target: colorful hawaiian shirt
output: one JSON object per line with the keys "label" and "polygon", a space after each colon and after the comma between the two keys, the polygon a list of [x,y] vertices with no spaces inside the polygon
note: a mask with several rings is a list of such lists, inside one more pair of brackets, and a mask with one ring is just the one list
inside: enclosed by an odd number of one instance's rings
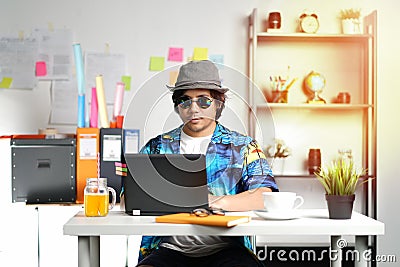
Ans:
{"label": "colorful hawaiian shirt", "polygon": [[[206,152],[207,178],[210,193],[217,196],[237,194],[252,189],[263,187],[269,187],[274,191],[278,191],[278,189],[265,156],[262,150],[256,141],[249,137],[230,130],[218,123]],[[183,125],[179,127],[152,139],[141,149],[140,153],[153,154],[176,154],[180,153],[180,136]],[[157,236],[143,236],[140,249],[139,260],[143,259],[147,255],[157,248],[162,238]],[[248,236],[235,238],[240,243],[251,249],[251,243]]]}

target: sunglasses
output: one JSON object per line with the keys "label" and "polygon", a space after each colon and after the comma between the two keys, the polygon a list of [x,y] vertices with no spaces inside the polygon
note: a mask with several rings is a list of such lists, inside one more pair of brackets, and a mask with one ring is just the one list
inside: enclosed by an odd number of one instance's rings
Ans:
{"label": "sunglasses", "polygon": [[225,211],[221,209],[217,209],[203,208],[197,208],[199,209],[195,209],[191,212],[191,216],[192,215],[199,217],[206,217],[210,215],[218,215],[223,216],[225,215]]}
{"label": "sunglasses", "polygon": [[187,96],[183,96],[177,100],[177,104],[182,108],[184,109],[188,109],[192,104],[194,102],[196,102],[199,107],[203,109],[206,109],[210,107],[213,101],[214,100],[210,98],[205,96],[198,97],[197,99],[191,98]]}

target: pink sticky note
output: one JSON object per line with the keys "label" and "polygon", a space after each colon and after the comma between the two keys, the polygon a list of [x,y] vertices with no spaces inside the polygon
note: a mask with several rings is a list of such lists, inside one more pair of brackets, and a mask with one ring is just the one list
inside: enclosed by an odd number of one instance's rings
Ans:
{"label": "pink sticky note", "polygon": [[115,162],[115,166],[118,167],[126,167],[126,164],[119,162]]}
{"label": "pink sticky note", "polygon": [[44,61],[40,61],[36,62],[36,76],[45,76],[47,75],[47,71],[46,64]]}
{"label": "pink sticky note", "polygon": [[169,48],[168,61],[173,61],[182,62],[183,58],[183,48],[177,48],[171,47]]}

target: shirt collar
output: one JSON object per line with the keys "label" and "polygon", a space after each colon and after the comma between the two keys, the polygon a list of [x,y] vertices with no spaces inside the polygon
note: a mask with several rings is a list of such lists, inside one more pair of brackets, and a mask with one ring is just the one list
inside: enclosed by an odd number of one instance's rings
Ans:
{"label": "shirt collar", "polygon": [[[218,122],[217,121],[216,126],[216,127],[212,136],[211,141],[212,142],[216,144],[219,143],[224,143],[228,144],[232,141],[231,140],[230,130],[225,127]],[[162,135],[162,139],[165,141],[174,142],[180,142],[181,138],[181,132],[184,125],[184,123],[177,128],[173,130]]]}

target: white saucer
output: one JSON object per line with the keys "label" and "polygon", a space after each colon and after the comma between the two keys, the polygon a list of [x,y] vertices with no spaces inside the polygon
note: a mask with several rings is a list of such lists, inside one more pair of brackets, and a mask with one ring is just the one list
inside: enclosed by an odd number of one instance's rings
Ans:
{"label": "white saucer", "polygon": [[298,213],[296,210],[288,211],[272,211],[274,212],[263,210],[254,210],[253,212],[258,216],[265,219],[274,220],[288,220],[295,219],[299,217]]}

